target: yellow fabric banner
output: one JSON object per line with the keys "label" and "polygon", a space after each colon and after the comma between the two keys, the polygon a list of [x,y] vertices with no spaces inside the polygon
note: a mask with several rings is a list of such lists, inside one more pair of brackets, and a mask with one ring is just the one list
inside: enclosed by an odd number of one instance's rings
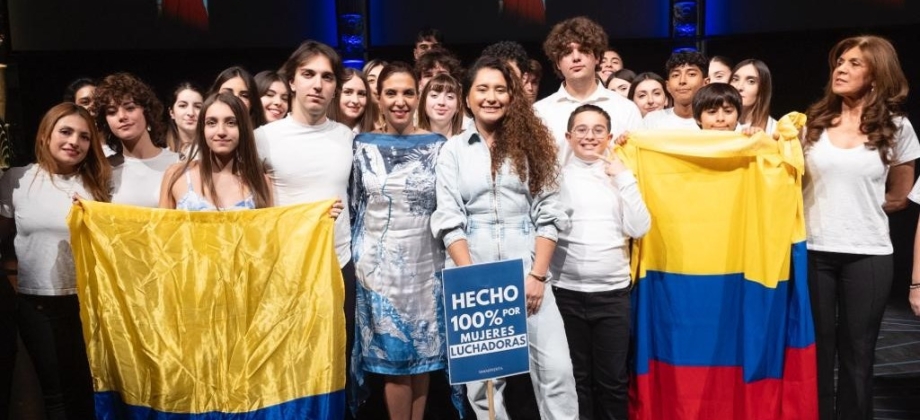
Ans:
{"label": "yellow fabric banner", "polygon": [[642,241],[635,241],[631,260],[634,270],[634,281],[644,277],[647,270],[696,275],[703,275],[745,272],[749,279],[771,288],[788,278],[790,266],[789,244],[805,240],[804,221],[801,187],[804,170],[804,158],[797,134],[804,122],[804,114],[792,113],[778,121],[779,141],[762,132],[749,136],[735,132],[672,130],[639,131],[630,133],[628,143],[615,150],[636,175],[645,203],[653,212],[652,228]]}
{"label": "yellow fabric banner", "polygon": [[[137,409],[147,412],[203,414],[230,413],[256,413],[268,407],[286,407],[284,413],[334,411],[344,409],[345,359],[344,294],[342,277],[333,246],[333,221],[327,214],[331,201],[250,211],[198,212],[152,209],[84,201],[74,207],[69,217],[84,333],[96,392],[97,412]],[[292,409],[291,404],[305,405],[312,407]]]}

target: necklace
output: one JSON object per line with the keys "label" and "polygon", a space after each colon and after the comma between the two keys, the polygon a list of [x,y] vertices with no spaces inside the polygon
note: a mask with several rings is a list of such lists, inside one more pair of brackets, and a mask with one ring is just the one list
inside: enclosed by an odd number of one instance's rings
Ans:
{"label": "necklace", "polygon": [[52,187],[66,194],[69,199],[72,199],[79,194],[77,190],[78,185],[77,181],[78,177],[78,172],[67,174],[49,174],[49,179]]}

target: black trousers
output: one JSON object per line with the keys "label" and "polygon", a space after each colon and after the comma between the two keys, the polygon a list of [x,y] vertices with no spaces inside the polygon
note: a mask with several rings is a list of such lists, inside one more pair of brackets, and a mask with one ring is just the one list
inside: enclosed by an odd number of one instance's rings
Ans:
{"label": "black trousers", "polygon": [[[356,280],[355,267],[353,261],[349,260],[347,264],[341,268],[344,285],[344,304],[346,344],[346,351],[344,356],[346,361],[346,391],[351,385],[352,378],[350,374],[351,370],[351,356],[353,349],[356,331],[355,330],[356,304]],[[346,400],[345,415],[344,419],[348,420],[353,418],[348,402]]]}
{"label": "black trousers", "polygon": [[15,318],[17,306],[15,292],[5,277],[0,276],[0,420],[6,420],[9,414],[12,378],[16,359],[17,345],[17,331]]}
{"label": "black trousers", "polygon": [[[816,336],[819,412],[821,420],[873,419],[873,368],[875,357],[875,348],[893,279],[893,255],[875,256],[809,251],[809,289]],[[835,360],[839,363],[839,375],[835,392],[834,376]]]}
{"label": "black trousers", "polygon": [[79,303],[76,295],[62,296],[37,296],[19,294],[18,299],[17,321],[20,336],[33,362],[42,390],[47,419],[52,420],[77,419],[81,420],[95,418],[93,388],[79,314]]}
{"label": "black trousers", "polygon": [[629,289],[587,293],[554,287],[553,291],[563,320],[571,358],[578,397],[580,419],[627,420],[628,373],[627,366],[629,351],[631,302]]}

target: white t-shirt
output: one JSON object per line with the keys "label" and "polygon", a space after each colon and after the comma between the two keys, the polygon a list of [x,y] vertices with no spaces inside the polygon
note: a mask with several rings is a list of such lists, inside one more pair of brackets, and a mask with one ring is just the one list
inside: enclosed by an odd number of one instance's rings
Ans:
{"label": "white t-shirt", "polygon": [[806,151],[806,167],[803,191],[808,250],[869,255],[887,255],[893,252],[889,231],[888,219],[882,207],[885,201],[885,190],[889,167],[911,161],[920,157],[920,144],[911,123],[905,118],[897,117],[894,122],[900,127],[891,152],[890,166],[883,164],[877,150],[871,150],[862,146],[846,149],[838,148],[831,143],[825,130],[814,145]]}
{"label": "white t-shirt", "polygon": [[109,157],[114,155],[118,153],[117,152],[111,148],[108,144],[104,143],[102,145],[103,152],[106,157]]}
{"label": "white t-shirt", "polygon": [[596,105],[608,113],[611,119],[611,133],[614,139],[625,131],[635,130],[641,128],[642,115],[635,103],[612,91],[598,84],[595,91],[587,98],[583,100],[578,100],[568,93],[563,84],[558,91],[534,104],[535,111],[549,129],[556,141],[558,149],[559,163],[564,164],[572,157],[572,151],[565,137],[569,118],[572,112],[581,105],[589,104]]}
{"label": "white t-shirt", "polygon": [[160,190],[164,175],[169,166],[179,161],[180,155],[167,149],[161,149],[160,153],[154,157],[146,159],[139,159],[125,156],[120,154],[109,157],[109,161],[113,168],[113,189],[112,203],[131,205],[150,208],[155,208],[159,206]]}
{"label": "white t-shirt", "polygon": [[18,285],[20,293],[31,295],[56,296],[76,294],[76,272],[70,242],[70,232],[65,220],[72,206],[72,197],[75,192],[86,198],[93,197],[83,188],[81,178],[77,175],[66,176],[50,174],[32,163],[25,167],[10,168],[0,181],[0,216],[14,219],[16,228],[14,244],[18,260]]}
{"label": "white t-shirt", "polygon": [[628,170],[611,179],[604,171],[604,161],[586,162],[573,156],[563,169],[560,186],[560,201],[571,210],[572,228],[566,231],[560,231],[550,270],[557,279],[554,285],[568,290],[589,293],[621,289],[630,286],[629,238],[638,238],[644,236],[650,228],[650,215],[643,201],[634,175]]}
{"label": "white t-shirt", "polygon": [[644,129],[682,129],[701,130],[695,119],[691,118],[684,118],[677,115],[672,107],[651,112],[644,116],[642,124]]}
{"label": "white t-shirt", "polygon": [[254,131],[259,154],[269,168],[274,187],[274,197],[276,205],[281,206],[325,200],[338,197],[347,205],[335,222],[336,253],[341,267],[351,260],[351,248],[350,219],[347,193],[352,166],[354,133],[347,126],[327,119],[322,123],[313,126],[300,123],[290,116],[265,125]]}

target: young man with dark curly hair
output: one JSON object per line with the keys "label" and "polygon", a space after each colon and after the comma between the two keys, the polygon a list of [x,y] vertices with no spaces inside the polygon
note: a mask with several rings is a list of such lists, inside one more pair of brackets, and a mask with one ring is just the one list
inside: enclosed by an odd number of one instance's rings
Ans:
{"label": "young man with dark curly hair", "polygon": [[615,138],[625,131],[640,128],[642,119],[640,112],[635,104],[615,92],[605,89],[598,81],[595,73],[600,59],[608,46],[608,36],[599,24],[586,17],[575,17],[558,23],[552,28],[543,45],[544,52],[554,65],[554,72],[564,80],[557,92],[539,101],[533,106],[553,134],[559,149],[559,161],[564,164],[570,157],[572,153],[565,137],[568,117],[578,106],[589,104],[597,105],[611,116],[611,133]]}

